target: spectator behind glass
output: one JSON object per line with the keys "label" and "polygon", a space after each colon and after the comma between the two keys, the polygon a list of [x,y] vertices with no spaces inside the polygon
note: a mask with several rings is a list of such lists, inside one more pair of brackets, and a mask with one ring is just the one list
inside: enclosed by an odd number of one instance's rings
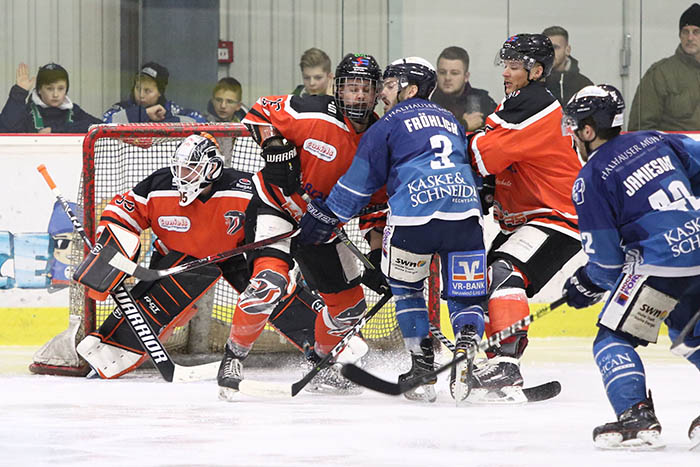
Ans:
{"label": "spectator behind glass", "polygon": [[452,46],[444,49],[440,54],[437,61],[437,87],[430,100],[450,111],[468,131],[473,131],[483,127],[485,118],[496,109],[496,104],[486,90],[473,88],[469,82],[469,55],[462,47]]}
{"label": "spectator behind glass", "polygon": [[207,121],[202,114],[194,110],[183,108],[165,97],[165,92],[169,78],[168,69],[159,64],[154,62],[148,62],[142,66],[140,70],[135,76],[131,94],[128,99],[115,104],[104,113],[103,118],[104,123],[180,122],[185,123],[203,123]]}
{"label": "spectator behind glass", "polygon": [[303,53],[299,64],[302,74],[304,84],[296,87],[292,93],[297,96],[310,95],[333,95],[333,86],[334,76],[331,72],[331,61],[328,55],[323,51],[317,48],[310,48]]}
{"label": "spectator behind glass", "polygon": [[208,102],[206,116],[208,121],[213,122],[234,122],[239,123],[243,118],[248,110],[242,103],[242,87],[239,81],[231,77],[226,77],[219,80],[213,90],[212,95],[212,99]]}
{"label": "spectator behind glass", "polygon": [[545,29],[542,34],[548,36],[554,47],[555,56],[553,68],[551,73],[547,78],[545,82],[546,86],[564,107],[573,95],[585,86],[593,85],[592,81],[580,72],[578,60],[571,56],[571,47],[569,43],[569,36],[567,30],[560,26],[552,26]]}
{"label": "spectator behind glass", "polygon": [[90,125],[102,123],[100,120],[85,112],[68,98],[69,80],[67,71],[61,65],[50,63],[41,67],[38,72],[36,78],[29,76],[29,68],[25,63],[20,63],[16,72],[16,84],[11,88],[9,96],[0,116],[0,131],[11,133],[85,133]]}
{"label": "spectator behind glass", "polygon": [[700,5],[695,3],[682,14],[679,23],[679,33],[680,43],[674,54],[653,64],[644,75],[635,93],[629,116],[629,131],[652,129],[666,131],[700,131]]}

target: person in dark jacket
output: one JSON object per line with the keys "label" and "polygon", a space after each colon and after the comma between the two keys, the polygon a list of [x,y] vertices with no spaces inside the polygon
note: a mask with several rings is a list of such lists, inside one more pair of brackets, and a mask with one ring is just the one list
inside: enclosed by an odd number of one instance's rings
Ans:
{"label": "person in dark jacket", "polygon": [[497,106],[486,90],[473,88],[469,82],[469,55],[465,49],[455,46],[451,46],[443,50],[437,58],[437,87],[431,96],[430,100],[451,112],[459,122],[468,131],[474,131],[483,127],[485,118],[495,110]]}
{"label": "person in dark jacket", "polygon": [[681,16],[679,22],[679,38],[680,42],[672,56],[664,58],[652,65],[643,76],[635,93],[629,115],[629,130],[692,131],[700,130],[700,4],[694,2]]}
{"label": "person in dark jacket", "polygon": [[131,94],[128,99],[115,104],[103,114],[104,123],[147,123],[151,122],[166,123],[204,123],[208,120],[198,111],[183,108],[165,97],[165,92],[169,78],[169,71],[163,66],[154,62],[148,62],[142,66],[140,70],[135,76]]}
{"label": "person in dark jacket", "polygon": [[543,34],[549,37],[554,47],[555,54],[554,65],[551,73],[547,78],[545,82],[546,86],[563,107],[565,106],[573,95],[585,86],[592,85],[592,81],[580,72],[578,60],[571,56],[571,47],[569,43],[569,35],[567,30],[560,26],[552,26],[544,29]]}
{"label": "person in dark jacket", "polygon": [[68,98],[69,78],[66,69],[55,63],[46,64],[39,69],[36,77],[30,77],[28,64],[20,63],[16,72],[16,84],[12,86],[8,99],[0,115],[0,131],[10,133],[85,133],[90,125],[102,122],[86,112]]}

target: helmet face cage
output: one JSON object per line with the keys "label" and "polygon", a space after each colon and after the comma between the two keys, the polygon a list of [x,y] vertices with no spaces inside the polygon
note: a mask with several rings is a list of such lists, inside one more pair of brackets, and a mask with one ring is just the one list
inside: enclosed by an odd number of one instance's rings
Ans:
{"label": "helmet face cage", "polygon": [[378,100],[381,89],[381,71],[376,61],[372,56],[363,54],[347,54],[336,68],[335,87],[335,100],[342,113],[351,120],[358,123],[366,123],[372,114]]}
{"label": "helmet face cage", "polygon": [[186,206],[192,203],[199,195],[204,188],[218,179],[223,171],[223,159],[219,150],[218,145],[213,137],[204,133],[188,136],[177,148],[170,161],[170,169],[173,176],[173,181],[180,194],[180,206]]}
{"label": "helmet face cage", "polygon": [[574,135],[575,131],[579,129],[581,120],[592,117],[598,129],[621,127],[624,121],[623,117],[625,105],[620,92],[612,85],[605,84],[596,86],[586,86],[575,94],[566,105],[561,124],[563,136]]}

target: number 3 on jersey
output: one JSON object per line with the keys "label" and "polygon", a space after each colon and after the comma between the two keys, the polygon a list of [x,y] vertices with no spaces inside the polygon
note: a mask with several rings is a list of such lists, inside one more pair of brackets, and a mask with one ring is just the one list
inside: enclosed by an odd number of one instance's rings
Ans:
{"label": "number 3 on jersey", "polygon": [[452,143],[448,137],[439,134],[437,135],[433,135],[430,139],[431,147],[433,148],[435,157],[439,160],[432,160],[430,163],[431,169],[436,170],[455,167],[454,163],[449,160],[449,157],[452,152]]}

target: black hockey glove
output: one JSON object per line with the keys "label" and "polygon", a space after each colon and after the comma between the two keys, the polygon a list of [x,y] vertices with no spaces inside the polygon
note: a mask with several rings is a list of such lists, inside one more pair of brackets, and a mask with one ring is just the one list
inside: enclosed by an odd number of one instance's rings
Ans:
{"label": "black hockey glove", "polygon": [[265,182],[280,187],[285,195],[289,196],[298,191],[301,184],[301,161],[294,145],[288,143],[281,146],[268,145],[262,150],[262,155],[265,161],[265,165],[262,171],[262,176]]}
{"label": "black hockey glove", "polygon": [[587,307],[601,300],[606,291],[592,282],[585,271],[585,266],[581,266],[566,282],[563,288],[563,292],[566,296],[568,305],[578,309]]}
{"label": "black hockey glove", "polygon": [[381,295],[389,292],[390,288],[386,279],[381,270],[381,264],[382,252],[381,247],[377,249],[373,250],[368,254],[368,258],[374,267],[376,269],[365,269],[362,278],[361,282],[370,289]]}
{"label": "black hockey glove", "polygon": [[482,185],[479,190],[480,199],[483,213],[487,214],[489,210],[493,205],[494,201],[495,186],[496,184],[495,179],[495,175],[490,175],[482,178]]}

